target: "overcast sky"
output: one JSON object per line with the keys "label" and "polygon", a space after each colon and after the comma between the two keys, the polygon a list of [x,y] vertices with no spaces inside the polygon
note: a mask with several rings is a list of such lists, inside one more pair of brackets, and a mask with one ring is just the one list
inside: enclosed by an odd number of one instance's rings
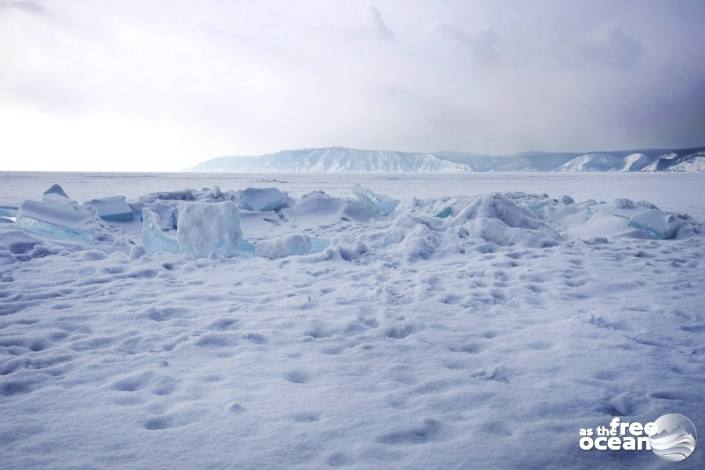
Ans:
{"label": "overcast sky", "polygon": [[647,147],[685,147],[705,144],[705,1],[411,1],[407,0],[216,1],[0,0],[0,170],[178,170],[218,155],[266,153],[285,148],[333,146],[417,151],[456,150],[484,153],[506,153],[525,150],[578,150]]}

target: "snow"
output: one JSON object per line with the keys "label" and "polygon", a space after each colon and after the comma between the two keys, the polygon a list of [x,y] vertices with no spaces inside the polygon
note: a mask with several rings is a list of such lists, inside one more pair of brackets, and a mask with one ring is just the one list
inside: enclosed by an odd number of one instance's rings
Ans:
{"label": "snow", "polygon": [[561,166],[558,171],[573,172],[596,171],[613,171],[618,168],[622,168],[626,166],[624,159],[621,155],[594,153],[591,153],[579,156]]}
{"label": "snow", "polygon": [[293,255],[302,255],[311,253],[312,246],[310,236],[294,234],[276,238],[271,240],[262,241],[256,244],[255,249],[255,254],[261,256],[272,259],[285,257]]}
{"label": "snow", "polygon": [[[362,468],[666,468],[653,453],[583,452],[578,447],[578,428],[605,425],[615,415],[645,422],[671,412],[682,413],[702,428],[703,346],[705,292],[702,176],[683,174],[644,175],[620,172],[608,175],[494,175],[479,177],[358,178],[372,193],[400,200],[391,212],[358,219],[347,216],[351,207],[368,210],[352,193],[350,177],[283,176],[277,181],[238,176],[221,179],[168,176],[99,178],[67,174],[50,176],[72,194],[100,187],[82,200],[124,193],[138,221],[96,221],[96,238],[81,243],[26,230],[11,221],[0,225],[0,447],[3,468]],[[237,245],[210,237],[233,229],[231,217],[246,188],[274,186],[285,195],[288,206],[274,211],[241,210]],[[45,176],[33,176],[40,182],[3,174],[2,202],[17,207],[49,187]],[[703,468],[705,454],[697,449],[680,468]],[[185,253],[174,235],[187,232],[192,248]],[[228,256],[209,256],[224,245]],[[35,195],[24,191],[42,183]]]}
{"label": "snow", "polygon": [[640,152],[627,155],[624,160],[624,165],[621,171],[640,171],[651,162],[648,156]]}
{"label": "snow", "polygon": [[[10,264],[18,262],[28,261],[35,258],[56,254],[57,250],[49,248],[36,236],[29,232],[24,230],[17,230],[12,226],[0,226],[2,237],[2,245],[0,245],[0,264]],[[0,280],[6,281],[12,277],[4,273]]]}
{"label": "snow", "polygon": [[197,258],[204,258],[212,255],[221,256],[232,256],[236,253],[238,244],[242,238],[242,234],[237,207],[230,200],[216,203],[182,202],[179,207],[177,238],[181,251]]}

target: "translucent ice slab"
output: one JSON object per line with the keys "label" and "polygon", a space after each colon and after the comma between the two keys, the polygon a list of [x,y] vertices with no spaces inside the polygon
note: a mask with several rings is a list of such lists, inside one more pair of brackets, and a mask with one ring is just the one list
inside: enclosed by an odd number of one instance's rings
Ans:
{"label": "translucent ice slab", "polygon": [[95,240],[98,227],[96,221],[95,212],[91,209],[81,205],[70,199],[59,185],[54,185],[45,192],[41,201],[25,201],[21,204],[17,213],[17,225],[27,230],[54,238],[83,243],[90,243]]}
{"label": "translucent ice slab", "polygon": [[399,203],[399,201],[384,195],[375,193],[368,189],[356,183],[352,191],[353,193],[363,205],[383,216],[391,214],[395,209]]}
{"label": "translucent ice slab", "polygon": [[283,208],[288,206],[288,201],[287,196],[276,188],[246,188],[240,195],[240,208],[253,211],[269,211]]}
{"label": "translucent ice slab", "polygon": [[93,207],[100,218],[107,221],[120,222],[132,221],[134,217],[133,213],[124,196],[116,196],[112,197],[91,200],[86,202],[85,205]]}
{"label": "translucent ice slab", "polygon": [[144,207],[142,214],[142,229],[143,243],[146,253],[150,255],[159,252],[165,252],[178,253],[181,251],[177,240],[167,235],[161,230],[159,216],[154,212]]}
{"label": "translucent ice slab", "polygon": [[212,254],[229,257],[235,255],[238,250],[238,244],[242,238],[238,209],[232,201],[227,201],[216,203],[185,202],[180,204],[177,226],[177,239],[182,251],[198,258],[208,257]]}

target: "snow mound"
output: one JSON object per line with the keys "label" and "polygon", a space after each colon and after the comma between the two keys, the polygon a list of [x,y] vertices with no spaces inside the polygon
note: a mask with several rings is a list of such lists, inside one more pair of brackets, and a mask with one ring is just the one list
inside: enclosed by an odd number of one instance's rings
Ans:
{"label": "snow mound", "polygon": [[237,208],[233,202],[229,201],[215,203],[188,202],[180,204],[177,226],[177,237],[179,245],[182,251],[197,258],[203,258],[213,255],[229,257],[235,255],[237,251],[238,244],[242,238],[242,232]]}
{"label": "snow mound", "polygon": [[497,193],[479,196],[450,221],[451,226],[466,229],[468,235],[478,237],[501,246],[517,245],[531,247],[544,247],[556,245],[561,239],[560,235],[532,212],[518,205],[507,196]]}
{"label": "snow mound", "polygon": [[569,204],[546,197],[528,196],[526,207],[565,237],[586,240],[597,238],[616,238],[623,237],[641,239],[678,239],[690,236],[695,229],[688,217],[660,210],[653,204],[646,201],[635,202],[624,198],[616,199],[611,203],[599,202],[592,200]]}
{"label": "snow mound", "polygon": [[411,261],[423,260],[454,253],[467,253],[471,251],[493,252],[503,247],[521,246],[526,247],[549,247],[557,244],[563,239],[554,229],[529,210],[519,205],[506,195],[494,193],[453,200],[448,199],[423,201],[414,200],[410,206],[400,209],[400,214],[385,229],[363,233],[359,240],[367,247],[380,251],[388,251],[396,258]]}

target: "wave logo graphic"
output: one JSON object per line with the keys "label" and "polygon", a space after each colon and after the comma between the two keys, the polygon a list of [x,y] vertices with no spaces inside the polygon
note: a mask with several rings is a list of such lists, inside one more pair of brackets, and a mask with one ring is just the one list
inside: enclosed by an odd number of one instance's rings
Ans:
{"label": "wave logo graphic", "polygon": [[697,432],[693,423],[685,416],[678,414],[666,414],[657,419],[654,423],[656,427],[656,432],[650,436],[650,444],[653,452],[660,457],[671,462],[678,462],[684,460],[694,452],[697,438]]}

